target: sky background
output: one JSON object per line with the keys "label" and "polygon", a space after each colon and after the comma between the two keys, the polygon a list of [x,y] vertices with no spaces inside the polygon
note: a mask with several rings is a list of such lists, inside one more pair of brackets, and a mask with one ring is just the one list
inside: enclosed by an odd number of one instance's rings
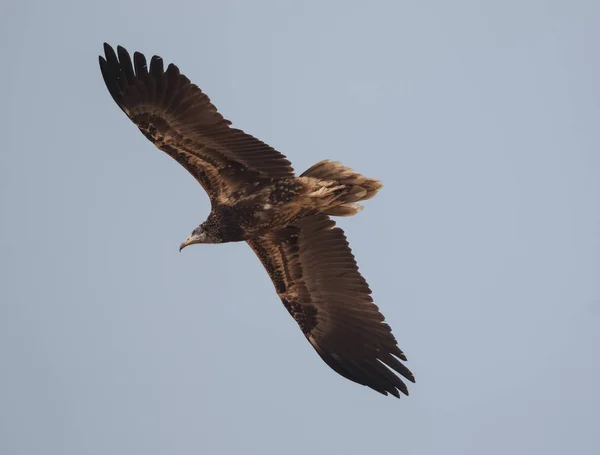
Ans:
{"label": "sky background", "polygon": [[[390,454],[598,454],[600,410],[600,89],[600,3],[596,1],[398,1],[380,2],[188,1],[7,1],[0,5],[1,72],[0,135],[0,454],[12,455],[385,453]],[[200,245],[178,252],[178,246],[209,213],[208,199],[200,186],[175,161],[153,147],[115,105],[103,84],[97,60],[104,41],[172,61],[208,94],[228,120],[288,155],[299,173],[323,158],[338,160],[385,183],[383,191],[356,217],[339,221],[417,379],[406,399],[388,398],[337,376],[320,360],[279,301],[264,269],[246,244]]]}

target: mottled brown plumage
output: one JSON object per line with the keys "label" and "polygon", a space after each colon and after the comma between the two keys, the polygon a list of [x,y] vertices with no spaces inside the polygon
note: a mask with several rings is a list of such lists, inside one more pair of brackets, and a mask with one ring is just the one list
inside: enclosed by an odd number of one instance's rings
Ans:
{"label": "mottled brown plumage", "polygon": [[118,47],[116,52],[105,43],[105,58],[100,55],[100,67],[107,87],[114,100],[149,140],[180,163],[207,190],[212,206],[210,215],[182,245],[246,241],[256,253],[267,271],[283,304],[322,359],[340,375],[387,395],[408,394],[407,387],[397,373],[414,383],[414,376],[398,359],[407,360],[371,297],[371,291],[360,273],[343,232],[328,216],[353,216],[361,207],[355,203],[373,197],[382,186],[378,181],[367,178],[336,162],[321,161],[297,177],[286,157],[261,141],[231,126],[218,112],[207,96],[171,63],[164,71],[162,58],[154,56],[148,68],[144,55],[135,52],[132,59],[124,48]]}

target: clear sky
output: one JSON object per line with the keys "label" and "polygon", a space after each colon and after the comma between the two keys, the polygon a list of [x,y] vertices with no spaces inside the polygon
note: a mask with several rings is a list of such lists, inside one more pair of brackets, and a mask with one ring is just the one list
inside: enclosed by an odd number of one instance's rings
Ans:
{"label": "clear sky", "polygon": [[[188,1],[7,1],[0,6],[1,72],[0,237],[0,453],[8,455],[203,454],[578,454],[599,454],[600,240],[600,3],[596,1],[398,1],[380,2]],[[262,266],[246,244],[199,245],[178,253],[178,246],[209,213],[208,199],[200,186],[177,163],[151,145],[117,107],[104,87],[97,60],[104,41],[172,61],[208,94],[227,119],[286,154],[300,172],[323,158],[338,160],[385,183],[383,189],[357,217],[340,220],[363,271],[418,380],[407,399],[387,398],[339,377],[320,360],[280,303]]]}

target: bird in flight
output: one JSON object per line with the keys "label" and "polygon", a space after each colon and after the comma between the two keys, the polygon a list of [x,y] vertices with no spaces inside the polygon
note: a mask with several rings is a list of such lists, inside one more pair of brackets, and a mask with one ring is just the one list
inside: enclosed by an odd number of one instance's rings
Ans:
{"label": "bird in flight", "polygon": [[400,396],[400,392],[409,395],[401,376],[414,383],[414,376],[400,360],[407,361],[382,314],[373,302],[369,286],[360,273],[343,231],[329,216],[352,216],[362,208],[357,202],[372,198],[381,187],[380,182],[363,176],[337,162],[323,160],[297,176],[285,156],[258,139],[235,128],[220,114],[207,96],[171,63],[165,71],[162,58],[153,56],[148,67],[145,56],[135,51],[133,58],[121,45],[116,50],[104,43],[104,56],[99,57],[100,68],[106,85],[115,102],[152,143],[180,163],[202,186],[210,197],[211,211],[206,221],[199,225],[181,245],[180,250],[192,244],[238,242],[245,241],[254,251],[267,271],[284,306],[297,323],[306,338],[326,364],[342,376],[386,395]]}

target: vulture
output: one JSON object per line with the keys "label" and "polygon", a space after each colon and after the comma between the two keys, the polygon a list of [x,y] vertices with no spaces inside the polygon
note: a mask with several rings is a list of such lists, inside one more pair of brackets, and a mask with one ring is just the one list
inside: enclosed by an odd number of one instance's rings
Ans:
{"label": "vulture", "polygon": [[180,250],[192,244],[236,242],[245,241],[257,255],[271,279],[281,301],[308,341],[326,364],[343,377],[386,395],[409,394],[402,377],[414,383],[414,375],[401,361],[407,361],[389,326],[373,301],[370,288],[360,273],[344,233],[330,217],[355,215],[362,207],[358,203],[374,196],[381,187],[380,181],[362,176],[338,162],[326,160],[317,163],[298,176],[285,156],[258,139],[236,128],[219,113],[206,94],[170,63],[165,70],[162,58],[154,55],[148,64],[143,54],[136,52],[132,56],[120,45],[116,50],[104,43],[104,56],[99,57],[100,69],[108,91],[118,106],[152,143],[177,161],[195,178],[208,194],[211,204],[210,214],[180,246]]}

